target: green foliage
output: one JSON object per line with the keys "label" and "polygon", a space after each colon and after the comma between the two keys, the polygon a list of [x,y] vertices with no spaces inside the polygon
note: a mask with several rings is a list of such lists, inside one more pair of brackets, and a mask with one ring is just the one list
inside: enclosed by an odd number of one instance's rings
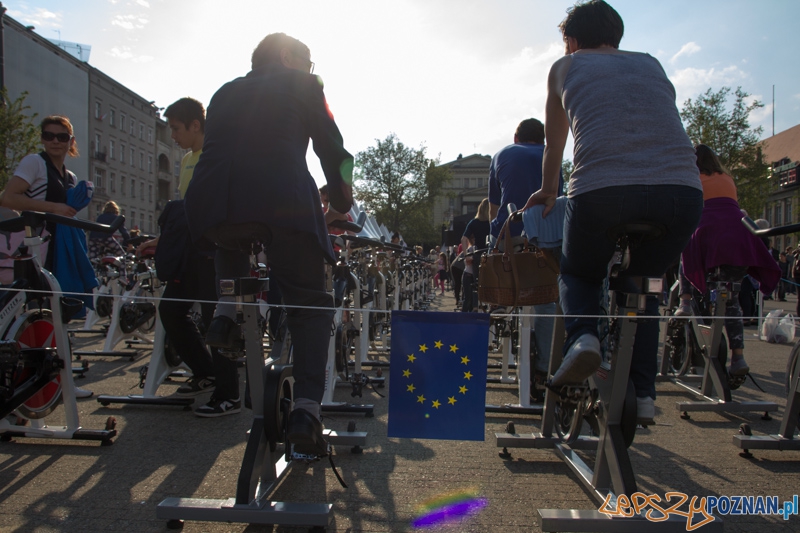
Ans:
{"label": "green foliage", "polygon": [[392,132],[383,140],[376,139],[377,145],[358,153],[355,159],[355,195],[365,209],[373,214],[379,224],[385,224],[390,231],[399,231],[408,243],[424,242],[429,243],[439,241],[441,229],[434,225],[432,213],[435,199],[441,192],[443,187],[451,178],[451,170],[437,166],[438,160],[427,159],[425,146],[415,149],[405,146]]}
{"label": "green foliage", "polygon": [[736,182],[740,206],[755,217],[761,216],[768,191],[768,166],[762,162],[760,150],[757,146],[763,129],[761,127],[750,129],[749,116],[752,111],[764,107],[760,101],[755,100],[747,104],[746,99],[750,96],[739,87],[733,92],[734,100],[732,106],[728,107],[728,98],[731,93],[730,87],[724,87],[715,93],[711,88],[693,101],[689,99],[685,102],[680,114],[686,128],[687,133],[694,144],[705,144],[716,151],[723,165],[729,169]]}
{"label": "green foliage", "polygon": [[0,106],[0,189],[4,189],[17,166],[23,157],[37,150],[39,143],[39,128],[33,122],[37,115],[26,113],[31,109],[24,102],[28,92],[24,92],[14,101],[9,100],[7,89],[3,87],[0,91],[0,98],[2,102]]}
{"label": "green foliage", "polygon": [[561,168],[563,180],[563,189],[562,193],[565,195],[567,194],[569,186],[568,184],[571,176],[574,170],[574,165],[572,161],[568,159],[562,160],[562,164]]}

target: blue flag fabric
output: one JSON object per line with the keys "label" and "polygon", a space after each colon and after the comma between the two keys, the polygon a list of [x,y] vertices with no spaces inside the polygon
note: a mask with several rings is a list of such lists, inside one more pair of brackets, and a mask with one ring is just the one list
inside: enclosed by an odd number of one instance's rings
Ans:
{"label": "blue flag fabric", "polygon": [[489,315],[480,313],[452,313],[405,311],[394,311],[392,315],[392,327],[388,428],[388,437],[483,441],[485,434],[485,405],[488,352]]}

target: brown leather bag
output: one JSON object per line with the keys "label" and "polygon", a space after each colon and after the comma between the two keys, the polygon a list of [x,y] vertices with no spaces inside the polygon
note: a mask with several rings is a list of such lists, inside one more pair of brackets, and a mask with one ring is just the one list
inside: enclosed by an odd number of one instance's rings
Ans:
{"label": "brown leather bag", "polygon": [[[556,302],[559,296],[558,282],[559,266],[552,254],[533,246],[525,245],[523,252],[515,252],[511,243],[509,224],[510,217],[506,221],[492,250],[481,258],[479,274],[479,300],[491,304],[511,307],[537,305]],[[504,252],[499,251],[500,238],[506,243]]]}

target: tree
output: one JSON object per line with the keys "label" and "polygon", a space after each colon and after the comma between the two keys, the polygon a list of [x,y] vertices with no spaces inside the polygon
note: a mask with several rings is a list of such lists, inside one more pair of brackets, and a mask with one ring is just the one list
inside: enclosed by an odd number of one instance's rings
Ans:
{"label": "tree", "polygon": [[24,92],[14,101],[9,100],[6,87],[0,90],[0,144],[0,189],[4,189],[17,166],[23,157],[37,150],[40,135],[38,127],[33,122],[37,115],[36,113],[29,115],[30,106],[23,104],[28,93]]}
{"label": "tree", "polygon": [[568,159],[563,159],[562,162],[561,168],[563,180],[563,189],[562,194],[566,195],[568,191],[570,178],[574,170],[574,165],[572,161]]}
{"label": "tree", "polygon": [[404,145],[393,132],[383,140],[376,139],[377,145],[358,153],[355,160],[355,195],[365,209],[371,212],[380,224],[385,224],[390,231],[399,231],[408,243],[433,243],[440,239],[440,229],[434,223],[432,212],[435,199],[452,176],[449,169],[438,166],[438,160],[428,159],[425,154],[426,149],[423,144],[416,150]]}
{"label": "tree", "polygon": [[762,162],[760,149],[757,147],[763,128],[750,128],[749,116],[752,111],[764,107],[760,101],[754,100],[748,104],[746,100],[750,95],[738,87],[733,94],[734,98],[732,106],[728,108],[728,98],[731,92],[730,87],[724,87],[715,93],[711,88],[694,100],[687,99],[680,114],[686,128],[687,133],[694,144],[705,144],[716,151],[723,165],[730,170],[736,182],[740,206],[757,218],[762,213],[768,189],[768,166]]}

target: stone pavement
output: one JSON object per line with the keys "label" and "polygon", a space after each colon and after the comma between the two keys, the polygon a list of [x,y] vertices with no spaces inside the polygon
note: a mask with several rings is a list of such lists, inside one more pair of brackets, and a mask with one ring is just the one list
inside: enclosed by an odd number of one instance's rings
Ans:
{"label": "stone pavement", "polygon": [[[247,412],[215,419],[201,419],[178,407],[102,406],[93,399],[79,400],[82,426],[101,429],[108,415],[117,417],[119,434],[112,447],[90,442],[58,442],[22,439],[0,444],[0,531],[137,532],[166,532],[165,522],[156,518],[156,505],[166,497],[226,498],[233,496],[250,417]],[[536,431],[538,416],[487,415],[485,442],[459,442],[386,438],[387,401],[367,388],[362,402],[376,404],[375,418],[357,420],[358,430],[368,431],[369,444],[362,455],[351,455],[346,448],[337,450],[336,463],[350,488],[342,489],[326,462],[294,468],[273,496],[276,501],[332,502],[335,518],[328,531],[347,532],[409,531],[419,503],[447,493],[473,488],[489,501],[485,509],[467,521],[448,527],[448,531],[540,532],[537,508],[596,509],[597,505],[568,468],[551,450],[513,449],[510,461],[499,458],[493,435],[514,419],[518,433]],[[640,490],[651,495],[675,490],[690,495],[775,495],[783,502],[800,492],[800,453],[756,450],[754,459],[742,459],[731,443],[741,421],[750,423],[755,434],[777,433],[783,409],[769,421],[761,421],[761,413],[734,415],[693,412],[691,420],[681,420],[674,402],[693,398],[672,384],[660,384],[655,427],[638,430],[630,452]],[[755,327],[749,327],[745,352],[754,376],[766,392],[762,393],[749,381],[733,395],[738,399],[762,399],[784,404],[783,382],[790,345],[771,345],[754,338]],[[137,393],[138,369],[148,360],[146,351],[140,358],[90,357],[91,370],[78,384],[99,393],[119,395]],[[725,532],[789,533],[800,530],[800,517],[726,516]],[[241,524],[186,522],[185,532],[262,532],[274,528]],[[487,398],[490,403],[515,402],[514,388],[489,384]],[[101,337],[75,336],[76,348],[99,349]],[[456,305],[450,293],[436,299],[433,308],[449,311]],[[329,417],[324,421],[329,428],[344,430],[351,417]],[[788,303],[767,302],[766,310],[780,305],[792,310],[797,302],[792,295]],[[351,401],[348,390],[340,388],[337,399]],[[167,395],[177,383],[164,385],[159,392]],[[301,531],[293,528],[277,528],[273,531]]]}

